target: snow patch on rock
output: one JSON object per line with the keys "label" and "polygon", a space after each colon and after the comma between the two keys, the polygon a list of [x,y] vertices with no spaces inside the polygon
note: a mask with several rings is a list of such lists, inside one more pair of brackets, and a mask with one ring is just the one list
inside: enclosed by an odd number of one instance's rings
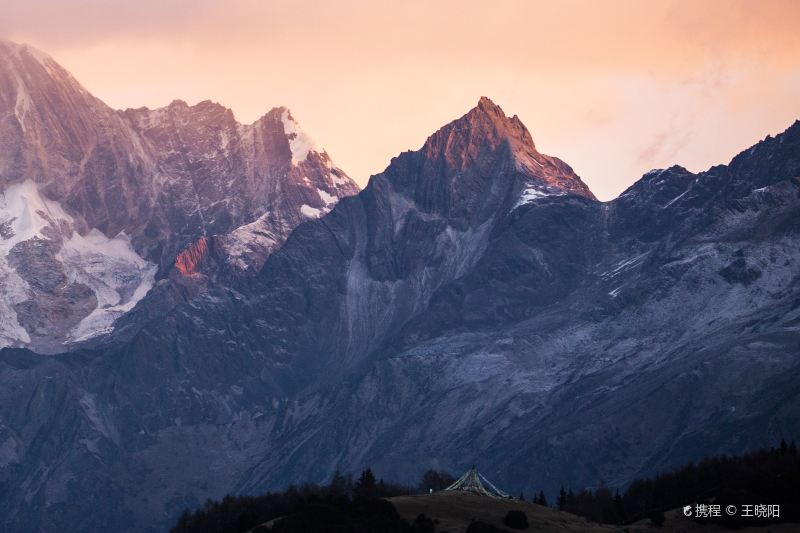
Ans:
{"label": "snow patch on rock", "polygon": [[552,196],[563,196],[565,192],[558,192],[550,191],[540,186],[528,185],[521,193],[517,202],[514,206],[512,210],[542,198]]}
{"label": "snow patch on rock", "polygon": [[281,118],[284,127],[284,131],[287,136],[292,154],[292,164],[296,164],[305,161],[310,151],[318,152],[316,145],[312,139],[300,127],[298,123],[292,116],[288,109],[283,111]]}
{"label": "snow patch on rock", "polygon": [[16,244],[35,238],[47,238],[59,232],[59,228],[66,224],[71,224],[72,220],[58,203],[46,200],[41,196],[35,183],[31,179],[21,183],[13,184],[0,194],[0,347],[30,342],[30,338],[26,330],[18,323],[15,305],[28,299],[29,285],[8,263],[8,254]]}
{"label": "snow patch on rock", "polygon": [[17,80],[17,91],[14,109],[14,113],[21,126],[25,129],[27,116],[31,110],[31,99],[24,84],[17,74],[16,78]]}
{"label": "snow patch on rock", "polygon": [[84,237],[76,232],[65,242],[57,257],[62,262],[69,280],[85,284],[93,290],[98,302],[97,307],[74,328],[69,332],[69,340],[74,342],[88,339],[111,331],[117,318],[129,311],[145,296],[154,285],[157,266],[145,260],[134,251],[128,237],[124,232],[111,239],[94,228]]}
{"label": "snow patch on rock", "polygon": [[4,224],[8,228],[8,232],[0,239],[0,252],[5,256],[12,247],[18,243],[35,237],[48,238],[52,235],[51,231],[58,232],[66,225],[71,225],[73,221],[72,217],[65,212],[59,203],[47,200],[41,196],[35,183],[31,179],[21,183],[13,184],[0,194],[0,224]]}
{"label": "snow patch on rock", "polygon": [[647,251],[630,258],[626,258],[614,264],[612,269],[605,271],[601,274],[601,278],[605,280],[611,279],[628,270],[638,266],[649,254],[651,252]]}
{"label": "snow patch on rock", "polygon": [[689,192],[688,188],[687,190],[682,193],[676,197],[674,198],[664,205],[664,208],[667,208],[671,206],[676,202],[679,200]]}
{"label": "snow patch on rock", "polygon": [[319,196],[326,205],[326,206],[330,206],[336,203],[339,200],[335,196],[331,195],[324,190],[317,188],[317,192]]}
{"label": "snow patch on rock", "polygon": [[300,212],[305,216],[309,218],[319,218],[323,214],[322,210],[318,209],[319,208],[314,208],[304,203],[300,208]]}
{"label": "snow patch on rock", "polygon": [[68,334],[67,342],[83,340],[110,331],[115,320],[134,306],[153,287],[157,266],[140,257],[133,249],[129,239],[124,233],[110,239],[94,228],[84,237],[75,230],[75,221],[58,202],[44,198],[32,179],[9,186],[0,196],[0,310],[0,346],[27,344],[31,341],[28,332],[19,324],[15,306],[31,297],[32,288],[9,263],[8,256],[14,245],[33,239],[51,240],[62,244],[55,258],[60,262],[69,281],[82,283],[91,288],[97,299],[97,307]]}

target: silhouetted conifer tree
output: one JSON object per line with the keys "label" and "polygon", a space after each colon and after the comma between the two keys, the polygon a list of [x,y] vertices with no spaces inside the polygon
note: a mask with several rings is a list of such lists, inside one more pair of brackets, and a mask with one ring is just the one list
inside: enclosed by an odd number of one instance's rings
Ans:
{"label": "silhouetted conifer tree", "polygon": [[563,510],[567,502],[567,494],[563,486],[562,486],[559,492],[559,495],[557,499],[557,505],[559,510]]}
{"label": "silhouetted conifer tree", "polygon": [[335,495],[344,495],[348,493],[351,488],[347,478],[341,474],[340,470],[336,470],[330,483],[329,488],[331,493]]}
{"label": "silhouetted conifer tree", "polygon": [[370,468],[363,470],[360,475],[355,487],[355,491],[362,496],[374,496],[376,491],[376,479]]}

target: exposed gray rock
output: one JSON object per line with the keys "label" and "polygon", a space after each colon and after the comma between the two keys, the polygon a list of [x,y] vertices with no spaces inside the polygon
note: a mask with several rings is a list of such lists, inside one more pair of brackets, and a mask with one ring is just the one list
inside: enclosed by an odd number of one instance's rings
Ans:
{"label": "exposed gray rock", "polygon": [[32,344],[50,350],[57,350],[61,340],[97,306],[97,299],[91,288],[86,285],[68,280],[61,263],[55,257],[61,247],[61,242],[47,239],[35,238],[15,244],[8,254],[8,263],[25,282],[32,288],[29,299],[16,303],[15,308],[18,323],[30,334]]}
{"label": "exposed gray rock", "polygon": [[[736,156],[730,163],[696,175],[678,167],[649,172],[613,202],[599,203],[567,165],[536,150],[525,127],[484,98],[475,109],[433,134],[420,150],[401,154],[358,195],[341,200],[328,214],[300,224],[254,275],[227,277],[225,237],[197,236],[178,262],[185,273],[162,280],[101,345],[48,358],[18,348],[0,351],[0,514],[8,531],[162,531],[183,509],[229,493],[257,493],[295,481],[327,481],[336,468],[348,472],[369,465],[386,478],[410,481],[430,467],[459,471],[472,463],[509,491],[609,483],[613,486],[710,453],[737,453],[795,436],[800,428],[798,373],[800,340],[800,123]],[[194,115],[190,108],[176,104],[162,114],[172,122]],[[170,137],[129,118],[144,136],[157,134],[166,151]],[[729,267],[748,281],[729,282],[719,273]],[[186,153],[193,165],[212,165],[198,154]],[[198,146],[213,136],[207,127],[198,132]],[[198,195],[213,194],[199,181]]]}
{"label": "exposed gray rock", "polygon": [[60,248],[60,243],[51,240],[36,238],[18,243],[11,249],[8,255],[8,264],[15,269],[20,276],[32,286],[42,291],[51,293],[60,285],[66,285],[66,277],[59,263],[55,257]]}
{"label": "exposed gray rock", "polygon": [[14,232],[12,226],[13,221],[14,223],[15,217],[1,221],[0,222],[0,237],[7,240],[14,236]]}
{"label": "exposed gray rock", "polygon": [[[299,223],[325,214],[340,198],[356,193],[359,189],[301,129],[287,108],[275,108],[251,125],[238,124],[229,108],[207,101],[191,106],[179,100],[162,109],[113,110],[88,93],[69,73],[48,56],[31,47],[0,40],[0,272],[0,282],[9,287],[0,298],[0,346],[27,346],[48,354],[110,332],[115,321],[144,297],[156,280],[171,277],[175,283],[202,286],[209,280],[195,279],[210,276],[214,284],[259,271],[267,257]],[[41,291],[48,292],[50,283],[63,283],[61,276],[78,277],[95,292],[96,307],[87,314],[85,305],[63,307],[77,313],[62,323],[76,326],[67,330],[42,323],[34,336],[28,329]],[[25,231],[24,240],[33,238],[54,243],[49,262],[28,266],[35,283],[26,285],[6,262],[9,247],[23,244],[5,241],[24,238],[17,231]],[[175,268],[189,264],[180,254],[197,252],[200,238],[213,243],[216,254],[203,262],[204,272]],[[128,248],[139,257],[117,257],[115,249]],[[121,259],[136,266],[126,271],[119,263]],[[49,326],[48,343],[38,341]],[[26,318],[24,325],[15,310],[17,305]],[[120,279],[104,279],[101,269]],[[109,263],[104,269],[92,267],[102,262]]]}

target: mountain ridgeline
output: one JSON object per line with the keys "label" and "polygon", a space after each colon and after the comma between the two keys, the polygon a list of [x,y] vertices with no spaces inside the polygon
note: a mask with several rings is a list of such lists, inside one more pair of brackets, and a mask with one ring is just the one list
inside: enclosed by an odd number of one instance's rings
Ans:
{"label": "mountain ridgeline", "polygon": [[[259,270],[269,252],[280,246],[296,225],[327,212],[341,197],[358,192],[358,188],[300,128],[289,110],[277,107],[249,126],[238,123],[229,109],[206,100],[192,107],[178,99],[165,108],[115,111],[88,93],[71,75],[48,56],[29,46],[0,41],[0,214],[0,273],[5,287],[0,299],[0,346],[26,346],[38,352],[55,353],[110,332],[116,320],[138,304],[159,281],[174,273],[178,280],[197,286],[197,274],[235,278]],[[155,293],[171,293],[164,286]]]}
{"label": "mountain ridgeline", "polygon": [[[354,471],[368,463],[388,478],[408,483],[430,468],[460,471],[474,462],[511,493],[536,485],[554,495],[560,485],[589,486],[602,480],[614,487],[712,453],[739,453],[796,435],[800,427],[799,368],[800,338],[800,123],[751,147],[726,164],[695,174],[680,167],[650,171],[615,200],[600,203],[565,162],[538,152],[526,127],[488,99],[430,136],[420,149],[400,154],[360,192],[298,129],[288,110],[277,108],[249,127],[237,124],[229,111],[211,102],[191,106],[178,102],[159,110],[110,111],[55,64],[26,48],[4,43],[1,134],[0,177],[7,198],[37,200],[35,232],[1,219],[3,280],[23,278],[0,309],[11,347],[0,352],[0,508],[4,527],[12,531],[156,531],[173,522],[182,511],[226,494],[256,494],[297,482],[327,482],[335,470]],[[116,287],[118,308],[88,342],[64,342],[108,294],[106,286]],[[86,241],[118,260],[120,283],[92,277]],[[62,303],[38,327],[52,356],[36,354],[31,309],[53,309]],[[14,199],[8,213],[32,213]]]}

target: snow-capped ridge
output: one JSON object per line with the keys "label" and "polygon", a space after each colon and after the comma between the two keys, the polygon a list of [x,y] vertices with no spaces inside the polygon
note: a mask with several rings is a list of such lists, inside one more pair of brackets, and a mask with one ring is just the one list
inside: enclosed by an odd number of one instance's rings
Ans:
{"label": "snow-capped ridge", "polygon": [[91,288],[97,299],[97,307],[69,332],[68,341],[73,342],[83,341],[110,332],[117,318],[129,311],[151,290],[155,283],[156,265],[145,260],[134,251],[129,237],[123,232],[111,239],[96,229],[92,229],[87,235],[83,236],[76,232],[67,240],[57,256],[63,263],[69,280],[81,283]]}
{"label": "snow-capped ridge", "polygon": [[281,115],[281,120],[283,124],[285,133],[288,139],[292,155],[292,163],[296,165],[301,162],[306,160],[310,152],[314,152],[321,153],[313,139],[301,129],[300,125],[292,115],[289,109],[283,108]]}
{"label": "snow-capped ridge", "polygon": [[0,84],[6,97],[0,100],[0,114],[10,120],[0,150],[0,194],[6,189],[0,214],[0,286],[0,345],[24,346],[46,354],[62,350],[67,343],[111,330],[115,318],[130,309],[153,284],[156,271],[171,282],[176,258],[188,245],[208,236],[208,254],[195,266],[199,276],[224,271],[225,276],[213,277],[214,283],[228,283],[244,271],[255,272],[298,224],[329,211],[340,198],[357,193],[359,189],[301,129],[287,108],[274,108],[249,125],[238,122],[231,109],[208,99],[191,104],[179,98],[156,110],[144,107],[115,110],[87,92],[51,57],[29,46],[0,40]]}
{"label": "snow-capped ridge", "polygon": [[542,198],[556,196],[563,196],[567,193],[560,191],[551,191],[532,185],[524,189],[520,195],[518,200],[513,209],[533,202]]}

